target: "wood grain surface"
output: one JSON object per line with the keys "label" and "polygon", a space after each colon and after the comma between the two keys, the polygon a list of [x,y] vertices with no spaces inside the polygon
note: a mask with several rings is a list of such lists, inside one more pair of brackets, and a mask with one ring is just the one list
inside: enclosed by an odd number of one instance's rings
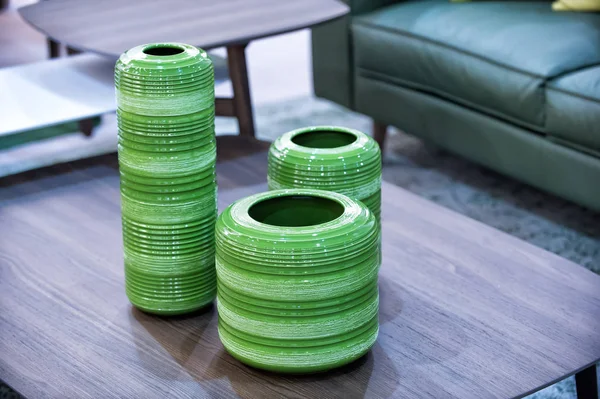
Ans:
{"label": "wood grain surface", "polygon": [[255,39],[275,35],[316,25],[343,16],[350,8],[337,0],[197,0],[112,0],[92,1],[70,0],[53,0],[36,3],[19,9],[22,17],[40,31],[55,40],[75,49],[89,51],[116,57],[128,49],[141,44],[157,42],[183,42],[207,49],[234,44],[243,44]]}
{"label": "wood grain surface", "polygon": [[[133,309],[125,296],[120,221],[119,186],[116,157],[110,155],[0,179],[0,378],[29,398],[97,398],[300,397],[317,398],[401,397],[469,398],[518,397],[575,372],[600,359],[600,277],[568,261],[385,183],[383,187],[383,262],[379,279],[381,299],[380,337],[369,355],[337,371],[307,376],[282,376],[247,368],[226,353],[218,340],[214,307],[187,317],[159,318]],[[219,156],[218,175],[220,208],[243,196],[266,189],[266,144],[239,137],[222,137],[218,139]]]}

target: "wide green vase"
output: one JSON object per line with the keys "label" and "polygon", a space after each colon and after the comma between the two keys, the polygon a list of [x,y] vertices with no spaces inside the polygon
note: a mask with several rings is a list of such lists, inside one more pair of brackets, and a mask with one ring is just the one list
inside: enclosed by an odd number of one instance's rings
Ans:
{"label": "wide green vase", "polygon": [[176,43],[160,43],[135,47],[123,54],[117,62],[115,69],[118,129],[118,150],[120,174],[126,293],[132,304],[143,311],[166,315],[187,313],[203,307],[212,302],[216,294],[216,284],[214,228],[217,212],[216,193],[216,144],[214,128],[214,73],[212,63],[204,51],[193,46]]}
{"label": "wide green vase", "polygon": [[357,130],[333,126],[316,126],[298,129],[281,135],[271,145],[268,158],[268,184],[270,189],[306,188],[332,191],[340,193],[362,202],[372,211],[378,221],[380,220],[381,206],[381,154],[378,144],[369,136]]}
{"label": "wide green vase", "polygon": [[365,205],[341,194],[319,190],[294,189],[272,191],[247,197],[229,206],[218,218],[215,231],[218,292],[219,336],[226,350],[234,357],[248,365],[277,372],[306,373],[328,370],[348,363],[364,355],[374,345],[378,332],[378,310],[379,300],[377,282],[379,259],[377,221]]}

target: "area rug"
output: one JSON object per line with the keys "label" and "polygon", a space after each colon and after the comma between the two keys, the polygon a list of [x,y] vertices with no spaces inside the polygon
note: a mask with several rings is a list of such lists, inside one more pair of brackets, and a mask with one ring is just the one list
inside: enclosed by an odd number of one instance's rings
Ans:
{"label": "area rug", "polygon": [[[439,204],[557,254],[600,274],[600,215],[460,158],[394,129],[388,138],[385,151],[383,175],[385,180]],[[256,112],[257,136],[268,141],[289,130],[310,125],[340,125],[370,132],[370,119],[328,102],[308,97],[257,107]],[[530,399],[576,399],[574,378],[570,377],[528,397]],[[236,122],[230,118],[217,118],[217,134],[231,134],[237,131]],[[0,384],[0,398],[8,397],[10,391]],[[106,151],[114,151],[112,142],[107,140]]]}

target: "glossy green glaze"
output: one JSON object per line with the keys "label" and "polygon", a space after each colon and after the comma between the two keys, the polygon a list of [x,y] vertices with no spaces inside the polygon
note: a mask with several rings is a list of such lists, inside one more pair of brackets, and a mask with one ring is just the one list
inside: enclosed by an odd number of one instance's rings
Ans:
{"label": "glossy green glaze", "polygon": [[140,45],[121,56],[115,67],[115,83],[117,90],[118,148],[120,171],[126,292],[132,304],[144,311],[167,315],[191,312],[212,302],[216,294],[215,245],[214,227],[217,215],[215,162],[216,158],[216,144],[214,128],[214,73],[211,61],[204,51],[191,46],[175,43]]}
{"label": "glossy green glaze", "polygon": [[272,191],[245,198],[229,206],[218,218],[215,229],[217,278],[218,284],[219,336],[227,351],[241,361],[252,366],[279,372],[303,373],[327,370],[351,362],[366,353],[374,343],[378,332],[377,314],[378,302],[377,274],[380,266],[378,224],[374,216],[365,205],[344,195],[320,190],[293,189]]}
{"label": "glossy green glaze", "polygon": [[380,207],[381,165],[381,155],[379,147],[373,139],[365,134],[352,129],[330,126],[318,126],[299,129],[283,134],[271,145],[268,162],[268,180],[270,189],[307,188],[332,191],[347,195],[354,199],[363,201],[379,221]]}
{"label": "glossy green glaze", "polygon": [[[175,43],[159,43],[135,47],[123,54],[116,63],[115,72],[115,82],[118,106],[123,111],[139,115],[154,116],[172,116],[193,114],[214,107],[214,72],[212,63],[206,52],[193,46]],[[173,79],[177,82],[190,80],[188,84],[168,85],[169,79]],[[157,49],[171,49],[174,51],[154,51]]]}

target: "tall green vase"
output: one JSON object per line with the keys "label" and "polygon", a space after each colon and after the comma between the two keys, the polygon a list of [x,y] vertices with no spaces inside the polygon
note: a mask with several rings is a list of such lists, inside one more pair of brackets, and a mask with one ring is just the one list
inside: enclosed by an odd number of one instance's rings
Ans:
{"label": "tall green vase", "polygon": [[143,311],[165,315],[188,313],[212,303],[216,293],[216,283],[214,229],[217,214],[215,165],[216,161],[216,144],[214,128],[214,73],[212,64],[205,51],[189,45],[174,43],[161,43],[138,46],[124,53],[116,63],[115,75],[118,127],[118,149],[120,176],[126,292],[132,304]]}

